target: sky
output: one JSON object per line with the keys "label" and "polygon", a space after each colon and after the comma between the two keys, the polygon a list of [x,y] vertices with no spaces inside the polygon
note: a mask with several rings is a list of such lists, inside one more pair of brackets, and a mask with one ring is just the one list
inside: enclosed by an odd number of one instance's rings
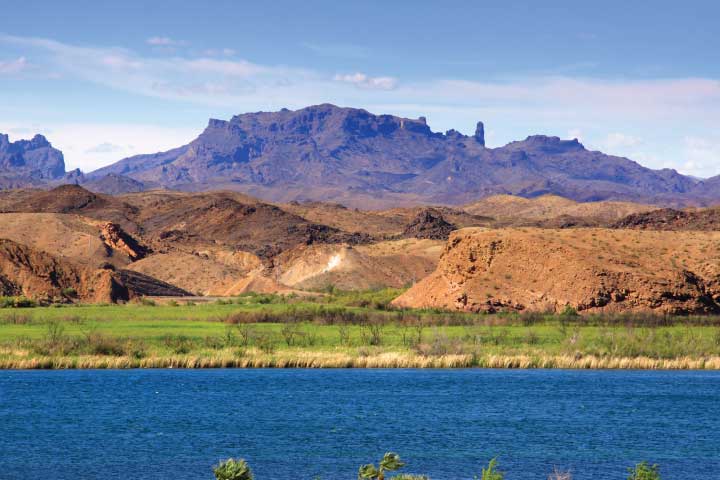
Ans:
{"label": "sky", "polygon": [[90,171],[131,155],[161,151],[188,143],[204,129],[209,118],[227,119],[243,112],[294,109],[325,102],[414,118],[424,115],[433,131],[457,130],[472,135],[477,121],[484,121],[488,146],[494,147],[538,133],[578,139],[591,149],[628,157],[651,168],[673,168],[685,174],[704,177],[720,175],[720,2],[711,0],[633,2],[608,0],[601,2],[553,1],[311,1],[153,1],[125,0],[121,2],[2,0],[0,28],[0,130],[15,140],[41,133],[64,152],[67,166]]}

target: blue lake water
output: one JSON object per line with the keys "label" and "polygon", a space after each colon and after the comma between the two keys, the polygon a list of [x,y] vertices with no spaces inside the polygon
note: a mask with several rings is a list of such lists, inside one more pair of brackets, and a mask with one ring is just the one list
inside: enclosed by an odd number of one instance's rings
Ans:
{"label": "blue lake water", "polygon": [[471,479],[491,457],[497,456],[508,480],[545,479],[554,466],[572,470],[575,479],[626,479],[626,467],[644,459],[660,464],[664,480],[720,479],[720,372],[476,370],[169,370],[115,371],[0,371],[0,479],[212,479],[211,465],[226,457],[245,457],[259,479],[355,479],[358,465],[377,459],[387,450],[398,451],[408,463],[407,471],[427,473],[435,479]]}

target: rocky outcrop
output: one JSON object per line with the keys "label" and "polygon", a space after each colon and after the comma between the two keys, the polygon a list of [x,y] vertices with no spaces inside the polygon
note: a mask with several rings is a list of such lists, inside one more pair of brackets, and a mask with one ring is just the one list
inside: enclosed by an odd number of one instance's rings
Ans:
{"label": "rocky outcrop", "polygon": [[111,222],[107,222],[101,226],[100,238],[109,249],[120,252],[126,255],[133,261],[140,260],[152,251],[146,246],[142,244],[126,232],[117,224]]}
{"label": "rocky outcrop", "polygon": [[414,219],[406,225],[403,235],[406,238],[428,239],[435,240],[446,240],[450,234],[456,227],[445,220],[442,214],[437,210],[431,208],[427,208],[420,211]]}
{"label": "rocky outcrop", "polygon": [[8,135],[0,134],[0,187],[16,182],[18,187],[22,184],[30,185],[49,181],[61,178],[65,175],[65,166],[62,152],[54,148],[43,135],[36,135],[30,140],[20,140],[10,143]]}
{"label": "rocky outcrop", "polygon": [[627,216],[613,224],[614,228],[648,229],[654,230],[685,230],[720,231],[720,208],[713,208],[689,210],[679,210],[667,208],[647,212],[634,214]]}
{"label": "rocky outcrop", "polygon": [[15,296],[21,295],[41,301],[63,301],[78,300],[86,302],[111,302],[126,301],[139,296],[186,296],[188,292],[148,276],[125,270],[116,270],[110,265],[98,269],[77,265],[49,254],[6,239],[0,239],[0,295]]}
{"label": "rocky outcrop", "polygon": [[465,229],[454,232],[449,239],[436,271],[395,300],[395,305],[410,307],[430,307],[481,312],[537,310],[558,312],[570,307],[580,312],[643,311],[667,313],[720,313],[720,252],[717,248],[720,234],[693,232],[615,231],[606,229],[546,230],[528,228],[492,230]]}

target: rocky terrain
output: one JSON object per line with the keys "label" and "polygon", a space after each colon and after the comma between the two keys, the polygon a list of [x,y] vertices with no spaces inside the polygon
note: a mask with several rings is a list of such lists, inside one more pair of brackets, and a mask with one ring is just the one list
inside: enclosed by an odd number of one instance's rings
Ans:
{"label": "rocky terrain", "polygon": [[562,312],[569,308],[581,312],[648,311],[667,313],[720,313],[720,232],[673,232],[614,230],[590,228],[560,230],[556,229],[518,228],[494,229],[470,228],[456,231],[451,235],[435,271],[394,301],[397,306],[443,308],[476,312],[517,311],[541,311]]}
{"label": "rocky terrain", "polygon": [[464,205],[492,195],[507,194],[528,198],[551,194],[582,202],[620,200],[667,206],[708,205],[720,201],[719,178],[699,180],[669,169],[651,170],[630,160],[586,149],[579,141],[538,134],[494,149],[486,146],[483,122],[478,122],[475,135],[464,135],[454,130],[434,133],[424,118],[412,119],[325,104],[294,110],[238,114],[227,121],[211,119],[206,129],[188,144],[169,151],[127,158],[90,173],[66,172],[62,155],[41,136],[11,143],[7,136],[0,137],[0,187],[52,186],[62,183],[79,183],[98,193],[118,194],[164,188],[188,191],[231,190],[245,193],[266,201],[280,203],[315,201],[330,202],[367,210],[424,205]]}
{"label": "rocky terrain", "polygon": [[24,294],[45,301],[123,302],[144,295],[233,295],[249,291],[297,293],[331,287],[350,290],[416,285],[396,301],[398,305],[449,308],[476,311],[525,310],[563,310],[567,305],[582,312],[621,310],[651,310],[663,312],[715,312],[718,260],[717,209],[667,210],[641,204],[610,201],[582,203],[550,195],[531,199],[498,195],[459,208],[442,206],[364,210],[316,201],[269,204],[236,191],[186,192],[159,190],[113,195],[91,192],[78,185],[63,185],[50,190],[30,189],[0,191],[0,236],[5,246],[0,270],[2,293],[6,295]]}
{"label": "rocky terrain", "polygon": [[41,135],[36,135],[30,140],[20,140],[10,143],[8,135],[0,134],[0,188],[9,188],[26,186],[34,184],[38,185],[63,178],[65,174],[65,165],[62,152],[52,147],[46,138]]}
{"label": "rocky terrain", "polygon": [[162,153],[128,158],[89,174],[89,180],[109,175],[129,177],[145,185],[190,190],[225,188],[244,192],[270,201],[312,200],[337,202],[350,206],[384,208],[391,205],[460,204],[490,195],[504,193],[530,197],[551,193],[578,200],[625,199],[636,201],[660,200],[666,202],[680,202],[718,194],[700,185],[698,181],[671,170],[649,170],[630,160],[587,150],[578,141],[538,135],[497,148],[486,148],[482,121],[473,136],[463,135],[453,130],[443,133],[433,132],[423,118],[411,119],[387,115],[375,115],[363,110],[324,104],[293,111],[261,112],[238,115],[227,121],[212,119],[202,134],[187,145]]}
{"label": "rocky terrain", "polygon": [[689,230],[716,231],[720,230],[720,208],[678,210],[669,208],[665,208],[646,212],[633,214],[619,220],[612,225],[616,228],[648,229],[657,230]]}
{"label": "rocky terrain", "polygon": [[121,269],[117,270],[109,263],[99,268],[93,268],[83,265],[78,265],[68,259],[61,259],[50,254],[6,239],[0,239],[0,296],[23,296],[41,301],[67,302],[74,301],[101,303],[124,301],[146,296],[183,296],[189,294],[174,286],[145,275]]}

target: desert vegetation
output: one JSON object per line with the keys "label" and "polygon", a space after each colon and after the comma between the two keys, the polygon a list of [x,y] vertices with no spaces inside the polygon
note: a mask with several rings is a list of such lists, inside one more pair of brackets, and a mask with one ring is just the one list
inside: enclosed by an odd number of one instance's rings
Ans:
{"label": "desert vegetation", "polygon": [[[380,460],[377,465],[371,463],[360,466],[358,472],[357,480],[385,480],[387,472],[395,472],[406,466],[397,453],[387,452]],[[216,480],[253,480],[253,475],[245,459],[235,459],[231,458],[221,462],[213,468]],[[644,461],[628,469],[628,475],[627,480],[661,480],[659,465],[650,465]],[[486,466],[481,468],[481,476],[475,476],[474,480],[505,480],[505,474],[499,470],[497,458],[492,458]],[[399,480],[431,480],[427,475],[398,473],[388,478]],[[548,480],[572,480],[572,473],[559,470],[555,468],[548,476]]]}
{"label": "desert vegetation", "polygon": [[527,313],[485,314],[393,308],[389,301],[398,293],[395,289],[360,292],[329,291],[317,296],[249,294],[202,303],[184,300],[140,301],[124,305],[79,305],[36,307],[22,299],[3,302],[0,311],[0,368],[150,368],[173,367],[198,368],[223,367],[394,367],[442,368],[465,367],[505,368],[633,368],[656,369],[720,369],[720,317],[637,314],[602,314],[579,316],[571,308],[560,314]]}

